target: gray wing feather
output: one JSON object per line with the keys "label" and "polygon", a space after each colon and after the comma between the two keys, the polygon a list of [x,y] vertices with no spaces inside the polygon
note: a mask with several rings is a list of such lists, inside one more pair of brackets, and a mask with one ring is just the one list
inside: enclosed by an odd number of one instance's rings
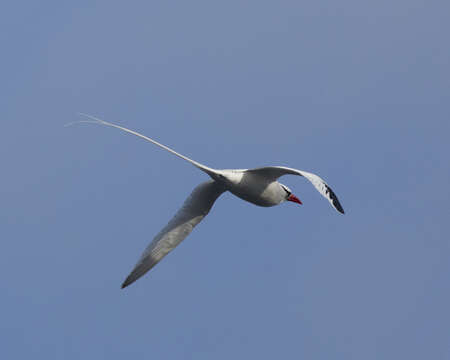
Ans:
{"label": "gray wing feather", "polygon": [[197,186],[186,200],[182,207],[170,221],[155,237],[148,247],[146,248],[138,262],[130,274],[122,284],[122,288],[128,286],[146,273],[153,267],[165,256],[186,238],[196,225],[200,223],[204,217],[208,214],[215,201],[215,200],[226,190],[213,180],[209,180]]}
{"label": "gray wing feather", "polygon": [[265,167],[247,170],[247,171],[259,174],[270,179],[274,181],[280,177],[287,174],[296,175],[302,176],[309,180],[320,194],[325,197],[336,210],[344,215],[344,211],[336,195],[327,183],[321,178],[315,174],[304,171],[286,167],[278,166],[273,167]]}

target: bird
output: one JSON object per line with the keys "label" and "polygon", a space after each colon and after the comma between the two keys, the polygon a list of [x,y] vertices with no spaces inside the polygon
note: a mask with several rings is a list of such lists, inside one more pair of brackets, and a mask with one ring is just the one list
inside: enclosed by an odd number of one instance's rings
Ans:
{"label": "bird", "polygon": [[208,175],[210,179],[196,186],[179,210],[169,222],[153,239],[145,249],[134,267],[121,286],[122,289],[135,282],[150,270],[189,235],[195,226],[199,224],[210,211],[214,203],[223,193],[228,191],[239,198],[258,206],[265,207],[271,207],[288,201],[302,205],[301,200],[293,194],[289,187],[279,182],[278,178],[284,175],[297,175],[305,178],[315,187],[318,192],[330,202],[331,206],[343,215],[344,210],[334,192],[322,178],[310,172],[282,166],[269,166],[250,169],[214,169],[189,158],[162,144],[142,134],[124,127],[98,118],[88,114],[79,113],[88,120],[80,120],[65,125],[67,126],[77,123],[92,123],[115,128],[134,135],[152,143],[188,162]]}

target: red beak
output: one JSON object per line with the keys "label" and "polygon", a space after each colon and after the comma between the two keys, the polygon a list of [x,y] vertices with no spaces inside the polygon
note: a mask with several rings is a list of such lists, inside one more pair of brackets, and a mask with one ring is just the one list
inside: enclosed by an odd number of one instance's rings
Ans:
{"label": "red beak", "polygon": [[302,204],[302,203],[295,195],[291,194],[287,199],[287,201],[296,202],[294,203]]}

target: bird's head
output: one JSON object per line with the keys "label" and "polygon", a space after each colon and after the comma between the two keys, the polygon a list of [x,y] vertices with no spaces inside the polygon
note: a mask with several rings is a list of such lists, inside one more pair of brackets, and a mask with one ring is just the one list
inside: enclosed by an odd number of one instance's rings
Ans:
{"label": "bird's head", "polygon": [[283,189],[285,192],[285,200],[288,201],[294,202],[299,204],[303,204],[302,203],[296,196],[292,194],[291,190],[285,185],[284,184],[280,184]]}

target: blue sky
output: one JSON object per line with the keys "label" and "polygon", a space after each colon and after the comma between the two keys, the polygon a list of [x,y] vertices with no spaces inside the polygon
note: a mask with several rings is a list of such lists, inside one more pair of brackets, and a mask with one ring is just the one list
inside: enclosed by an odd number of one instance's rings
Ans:
{"label": "blue sky", "polygon": [[[299,358],[316,359],[450,359],[450,250],[448,234],[450,97],[450,48],[448,44],[450,5],[443,1],[388,1],[366,2],[345,0],[305,2],[293,1],[175,1],[157,2],[82,1],[72,4],[61,2],[6,2],[0,12],[2,56],[0,159],[2,163],[0,269],[2,276],[0,355],[6,359],[152,358],[159,359]],[[304,178],[288,177],[281,178],[304,203],[302,207],[289,203],[272,208],[259,208],[225,193],[217,202],[210,214],[175,251],[138,282],[122,291],[120,285],[149,241],[168,221],[194,187],[207,177],[189,164],[144,141],[112,129],[87,124],[66,128],[62,125],[81,118],[76,114],[83,111],[141,132],[202,163],[217,168],[248,168],[269,165],[284,165],[313,172],[325,178],[338,195],[347,214],[338,215]]]}

